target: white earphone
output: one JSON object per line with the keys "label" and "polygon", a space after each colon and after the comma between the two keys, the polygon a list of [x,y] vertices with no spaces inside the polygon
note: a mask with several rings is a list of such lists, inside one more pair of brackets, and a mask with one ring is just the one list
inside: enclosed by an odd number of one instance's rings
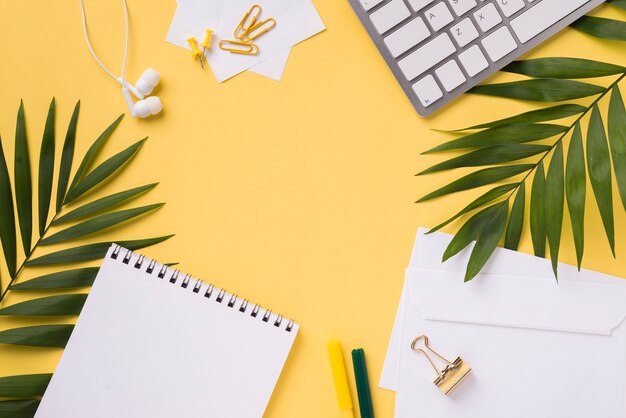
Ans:
{"label": "white earphone", "polygon": [[[125,49],[122,67],[122,72],[120,77],[115,76],[99,59],[95,53],[90,43],[87,30],[86,18],[83,0],[79,0],[81,8],[84,33],[88,48],[95,60],[103,69],[108,74],[122,86],[122,92],[126,103],[132,116],[140,118],[145,118],[149,116],[158,114],[163,108],[162,104],[159,98],[155,96],[147,97],[158,84],[160,80],[160,76],[158,72],[151,68],[144,71],[134,86],[125,80],[125,70],[128,52],[129,38],[129,32],[128,9],[126,0],[122,0],[125,12],[126,30]],[[132,96],[136,97],[138,101],[134,102]]]}
{"label": "white earphone", "polygon": [[[122,90],[124,97],[132,116],[143,118],[157,114],[161,111],[163,107],[159,98],[155,96],[145,97],[151,93],[153,89],[160,81],[160,74],[150,67],[142,74],[137,82],[134,86],[126,81],[121,77],[117,79],[122,86]],[[134,103],[131,94],[140,100]]]}

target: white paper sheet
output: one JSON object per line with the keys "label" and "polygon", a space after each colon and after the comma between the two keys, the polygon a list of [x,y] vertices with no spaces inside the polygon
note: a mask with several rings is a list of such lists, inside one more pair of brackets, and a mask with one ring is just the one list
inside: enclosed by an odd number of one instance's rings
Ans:
{"label": "white paper sheet", "polygon": [[[236,54],[214,53],[209,56],[208,60],[217,78],[221,82],[278,54],[324,30],[325,27],[311,0],[259,0],[255,2],[263,9],[260,19],[274,18],[276,22],[275,28],[255,41],[261,51],[258,55],[252,56]],[[221,25],[217,32],[218,41],[224,39],[232,39],[234,30],[254,2],[247,0],[228,0],[222,8]]]}
{"label": "white paper sheet", "polygon": [[[406,310],[406,291],[412,270],[416,268],[452,272],[464,272],[472,247],[471,246],[444,263],[441,262],[441,257],[452,238],[451,235],[439,232],[426,235],[427,229],[420,228],[417,233],[412,253],[394,323],[388,349],[378,387],[394,391],[397,389],[399,364],[399,351],[401,344],[401,330]],[[520,275],[554,281],[550,262],[544,259],[498,247],[493,256],[483,270],[483,274],[509,274],[513,271]],[[559,273],[572,281],[591,281],[595,283],[615,283],[615,277],[583,269],[579,273],[575,266],[559,263]]]}
{"label": "white paper sheet", "polygon": [[[499,417],[520,418],[589,417],[624,418],[624,391],[626,326],[623,322],[626,312],[626,286],[623,280],[613,278],[613,284],[571,280],[563,273],[557,285],[554,279],[495,274],[478,275],[471,283],[463,283],[464,272],[453,272],[413,269],[407,273],[408,291],[406,309],[403,318],[396,405],[397,418],[414,417],[417,410],[431,418],[474,418]],[[469,376],[451,395],[444,396],[432,381],[437,374],[421,353],[416,353],[409,348],[410,343],[417,335],[428,335],[431,346],[445,357],[451,359],[459,355],[473,368]],[[437,367],[443,368],[444,363],[434,360]]]}
{"label": "white paper sheet", "polygon": [[[220,6],[215,3],[221,3],[221,0],[204,2],[197,0],[186,0],[179,3],[176,10],[165,41],[181,47],[190,50],[186,40],[190,36],[196,36],[200,41],[204,35],[204,28],[219,27],[219,19],[214,18],[219,15]],[[290,48],[273,57],[271,57],[249,69],[250,71],[277,81],[281,80],[290,52]],[[205,21],[205,24],[196,24],[197,30],[191,30],[188,15],[196,16],[196,21]],[[199,3],[204,7],[197,7],[194,3]],[[212,51],[208,51],[206,56],[211,55]],[[192,12],[197,9],[197,16]],[[216,42],[214,38],[213,43],[215,49]]]}

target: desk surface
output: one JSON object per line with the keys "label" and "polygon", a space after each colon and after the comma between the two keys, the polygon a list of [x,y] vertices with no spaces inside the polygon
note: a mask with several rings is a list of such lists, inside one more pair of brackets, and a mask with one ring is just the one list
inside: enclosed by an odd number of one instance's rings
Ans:
{"label": "desk surface", "polygon": [[[418,225],[432,226],[471,200],[471,193],[418,205],[413,203],[418,197],[456,176],[453,172],[421,179],[413,175],[441,158],[418,154],[447,138],[431,128],[453,128],[512,114],[531,107],[510,101],[467,96],[427,120],[417,116],[345,0],[314,0],[328,30],[293,49],[281,83],[248,72],[220,85],[183,50],[164,41],[175,7],[175,1],[132,0],[129,79],[133,81],[150,65],[160,72],[163,80],[157,92],[166,107],[163,115],[153,120],[134,120],[128,114],[104,151],[110,154],[148,134],[151,138],[131,166],[107,188],[108,192],[159,180],[162,184],[139,201],[167,201],[164,209],[115,235],[132,236],[176,233],[176,238],[144,252],[163,261],[179,261],[183,270],[240,293],[296,318],[303,326],[268,409],[266,417],[339,417],[325,345],[330,337],[340,338],[346,349],[365,346],[372,383],[378,380],[414,236]],[[100,131],[126,109],[119,87],[95,64],[84,43],[78,1],[55,0],[4,2],[0,5],[0,90],[0,128],[6,154],[12,156],[15,118],[20,98],[24,98],[29,135],[39,138],[51,96],[57,97],[57,131],[61,141],[76,99],[82,99],[76,154],[81,155]],[[94,47],[105,63],[118,72],[123,52],[123,11],[118,2],[86,1]],[[580,56],[625,64],[626,51],[615,43],[602,42],[568,30],[535,52],[534,56]],[[589,202],[585,267],[623,276],[626,242],[618,232],[618,260],[611,258],[595,205]],[[0,346],[0,375],[52,371],[61,352]],[[373,389],[374,404],[378,417],[392,417],[394,397],[390,392]],[[570,226],[565,222],[562,261],[575,262]],[[626,229],[626,217],[620,210],[616,217],[617,232]],[[28,324],[1,319],[0,330]],[[526,230],[521,250],[530,251],[530,239]],[[32,141],[31,156],[37,157],[39,141]],[[625,16],[605,8],[599,14]],[[28,296],[13,295],[9,304]]]}

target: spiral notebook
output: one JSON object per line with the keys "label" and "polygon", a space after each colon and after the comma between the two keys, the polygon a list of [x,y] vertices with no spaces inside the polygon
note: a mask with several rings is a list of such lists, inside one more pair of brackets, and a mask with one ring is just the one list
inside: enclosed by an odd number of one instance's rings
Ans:
{"label": "spiral notebook", "polygon": [[295,322],[249,301],[115,245],[109,250],[69,341],[35,416],[39,418],[159,418],[186,417],[245,418],[262,417],[299,328]]}

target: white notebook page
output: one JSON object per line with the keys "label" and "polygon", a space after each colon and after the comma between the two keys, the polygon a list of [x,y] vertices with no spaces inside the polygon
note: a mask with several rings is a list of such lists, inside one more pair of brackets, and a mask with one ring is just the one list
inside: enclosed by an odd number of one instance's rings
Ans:
{"label": "white notebook page", "polygon": [[244,313],[239,310],[244,301],[238,298],[230,308],[231,294],[226,293],[221,303],[216,301],[221,289],[215,288],[209,298],[204,295],[210,286],[179,273],[175,284],[169,282],[175,270],[169,269],[163,278],[157,277],[163,266],[157,263],[152,274],[146,273],[151,261],[143,260],[140,268],[134,268],[139,256],[133,254],[127,264],[123,262],[126,250],[122,249],[117,259],[111,259],[112,247],[104,261],[72,335],[36,414],[36,418],[80,418],[197,417],[242,418],[262,416],[298,330],[298,325],[284,319],[276,327],[277,315],[273,314],[264,322],[265,309],[259,309],[256,317],[251,316],[255,304],[249,303]]}

